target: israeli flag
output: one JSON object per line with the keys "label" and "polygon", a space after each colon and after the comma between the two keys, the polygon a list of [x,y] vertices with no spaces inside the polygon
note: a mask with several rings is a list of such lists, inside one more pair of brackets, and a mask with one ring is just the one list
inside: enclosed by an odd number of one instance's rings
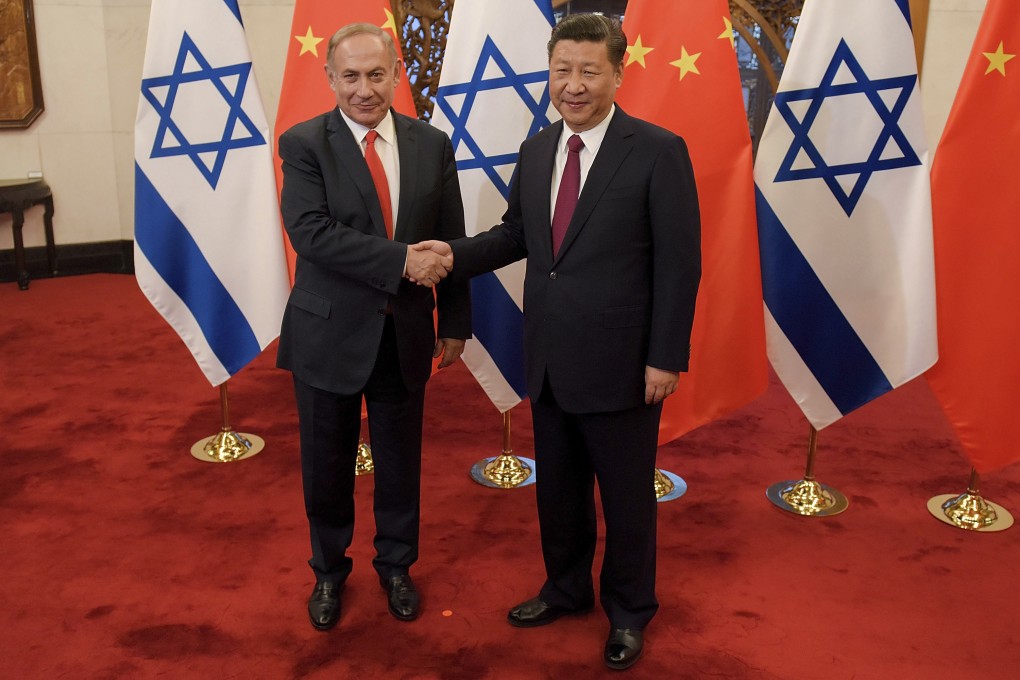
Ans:
{"label": "israeli flag", "polygon": [[[528,137],[560,118],[549,98],[547,46],[553,20],[550,0],[458,0],[453,12],[432,124],[449,133],[454,147],[465,210],[467,235],[473,235],[501,222],[520,144]],[[472,280],[474,341],[467,343],[463,359],[499,411],[506,412],[526,397],[523,357],[523,282],[526,264],[522,261]]]}
{"label": "israeli flag", "polygon": [[278,336],[289,287],[272,162],[271,141],[236,0],[154,0],[151,7],[148,37],[135,130],[135,267],[137,280],[144,294],[188,346],[206,377],[215,387],[245,366]]}
{"label": "israeli flag", "polygon": [[780,378],[815,429],[820,429],[925,371],[937,360],[929,159],[925,139],[908,0],[807,0],[757,155],[755,177],[769,358]]}

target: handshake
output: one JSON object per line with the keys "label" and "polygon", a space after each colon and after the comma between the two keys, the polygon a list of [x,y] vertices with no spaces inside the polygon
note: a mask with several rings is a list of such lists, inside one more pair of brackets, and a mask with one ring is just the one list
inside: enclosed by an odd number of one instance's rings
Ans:
{"label": "handshake", "polygon": [[407,257],[405,266],[404,277],[414,283],[431,288],[450,273],[453,267],[453,254],[452,249],[448,243],[435,240],[429,240],[407,246]]}

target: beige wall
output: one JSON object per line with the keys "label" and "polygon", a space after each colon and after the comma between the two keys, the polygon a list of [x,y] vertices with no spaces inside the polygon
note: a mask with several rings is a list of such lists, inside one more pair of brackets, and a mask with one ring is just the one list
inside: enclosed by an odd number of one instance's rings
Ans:
{"label": "beige wall", "polygon": [[[133,130],[148,21],[149,0],[34,0],[38,43],[46,109],[38,121],[26,131],[0,131],[0,178],[26,177],[30,171],[42,171],[54,191],[56,212],[56,237],[58,244],[133,239]],[[931,0],[922,85],[927,129],[933,149],[942,129],[986,0]],[[293,0],[239,0],[269,123],[273,125],[289,36]],[[24,229],[27,246],[42,245],[41,209],[31,211]],[[10,216],[0,216],[0,249],[11,249]]]}
{"label": "beige wall", "polygon": [[931,150],[935,148],[944,127],[984,10],[986,0],[930,0],[926,42],[922,76],[922,88],[925,122]]}
{"label": "beige wall", "polygon": [[[54,193],[56,242],[60,244],[133,239],[133,133],[148,26],[150,0],[34,0],[36,28],[45,111],[27,131],[0,130],[0,178],[25,178],[32,171],[41,171]],[[271,128],[274,123],[294,0],[240,0],[257,78]],[[42,209],[33,209],[27,217],[24,232],[26,246],[43,245]],[[0,250],[13,248],[9,214],[0,216]]]}

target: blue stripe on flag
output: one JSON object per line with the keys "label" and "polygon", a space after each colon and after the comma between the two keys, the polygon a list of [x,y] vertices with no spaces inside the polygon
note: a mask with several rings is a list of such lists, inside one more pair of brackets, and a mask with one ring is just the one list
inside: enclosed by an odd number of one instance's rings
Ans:
{"label": "blue stripe on flag", "polygon": [[472,278],[472,321],[473,333],[488,353],[511,388],[523,399],[527,393],[524,371],[523,346],[523,314],[502,285],[497,276],[491,272]]}
{"label": "blue stripe on flag", "polygon": [[907,22],[908,26],[912,26],[911,15],[910,11],[909,0],[894,0],[903,14]]}
{"label": "blue stripe on flag", "polygon": [[535,3],[543,14],[551,26],[554,26],[555,20],[552,8],[551,0],[535,0]]}
{"label": "blue stripe on flag", "polygon": [[224,0],[224,2],[230,10],[236,17],[239,23],[243,24],[237,0]]}
{"label": "blue stripe on flag", "polygon": [[[233,375],[260,353],[261,349],[253,330],[242,312],[210,266],[194,239],[136,163],[136,212],[135,235],[136,243],[157,272],[185,304],[195,318],[213,352],[229,374]],[[242,261],[236,266],[246,266]]]}
{"label": "blue stripe on flag", "polygon": [[840,412],[844,415],[890,390],[892,386],[880,367],[820,280],[756,185],[756,193],[764,300],[772,316],[811,372]]}

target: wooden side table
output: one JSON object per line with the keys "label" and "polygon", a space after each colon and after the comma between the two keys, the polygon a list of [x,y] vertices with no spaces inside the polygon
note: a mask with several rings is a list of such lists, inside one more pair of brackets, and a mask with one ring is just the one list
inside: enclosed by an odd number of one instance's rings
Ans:
{"label": "wooden side table", "polygon": [[0,180],[0,213],[11,213],[13,218],[12,226],[18,285],[21,290],[29,289],[30,276],[25,263],[22,229],[24,224],[24,211],[38,205],[44,205],[44,226],[48,266],[54,277],[58,273],[56,259],[52,217],[54,213],[54,205],[50,187],[41,179],[30,179],[26,180]]}

